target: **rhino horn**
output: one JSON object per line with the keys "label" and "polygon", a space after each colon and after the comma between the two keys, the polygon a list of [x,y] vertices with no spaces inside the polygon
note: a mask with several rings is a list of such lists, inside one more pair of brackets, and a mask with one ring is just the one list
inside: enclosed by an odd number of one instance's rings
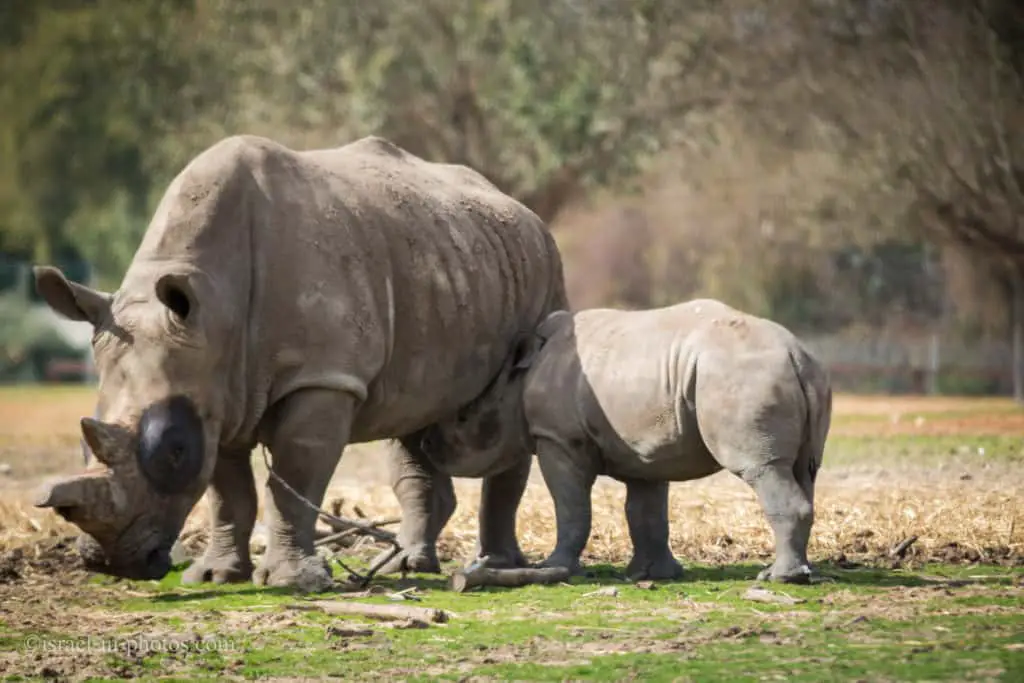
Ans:
{"label": "rhino horn", "polygon": [[93,418],[83,417],[80,422],[81,430],[86,443],[98,461],[106,465],[111,466],[123,460],[130,452],[130,439],[126,430],[116,425],[102,422]]}
{"label": "rhino horn", "polygon": [[65,518],[86,519],[104,519],[112,515],[116,516],[123,507],[124,497],[107,476],[90,473],[67,478],[46,484],[39,491],[34,502],[35,506],[41,508],[57,508],[59,513]]}

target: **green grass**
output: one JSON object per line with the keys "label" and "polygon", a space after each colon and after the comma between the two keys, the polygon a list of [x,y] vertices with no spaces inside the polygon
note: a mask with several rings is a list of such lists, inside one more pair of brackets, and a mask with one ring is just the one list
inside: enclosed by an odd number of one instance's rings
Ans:
{"label": "green grass", "polygon": [[947,460],[951,457],[975,460],[980,463],[996,461],[1024,461],[1024,440],[1019,436],[999,435],[915,435],[859,436],[835,435],[830,437],[826,445],[825,458],[826,465],[854,465],[862,463],[879,464],[882,454],[888,458],[898,458],[900,463],[914,463],[924,460]]}
{"label": "green grass", "polygon": [[[158,583],[93,579],[70,601],[94,611],[119,615],[127,623],[104,635],[129,641],[140,634],[139,618],[149,634],[193,634],[215,638],[230,648],[186,652],[114,653],[98,654],[89,671],[100,675],[173,676],[182,680],[228,676],[239,678],[336,676],[347,679],[458,680],[469,676],[508,680],[697,680],[701,681],[790,680],[1018,680],[1024,669],[1024,651],[1013,646],[1024,642],[1024,568],[927,566],[915,571],[819,567],[827,581],[811,586],[763,586],[805,601],[795,605],[765,604],[743,598],[759,566],[741,565],[722,568],[694,566],[683,581],[658,584],[650,591],[621,580],[611,566],[594,567],[591,576],[574,578],[569,585],[498,589],[456,594],[447,591],[443,580],[429,575],[377,581],[392,590],[417,584],[421,601],[402,604],[443,608],[452,614],[448,624],[409,629],[387,628],[370,620],[296,608],[313,599],[331,599],[331,595],[306,596],[250,585],[181,587],[179,571]],[[29,635],[52,640],[89,636],[87,623],[43,632],[6,630],[0,638],[0,652],[22,650]],[[339,626],[369,628],[371,635],[338,635]],[[618,595],[589,594],[613,585]],[[386,594],[360,600],[387,604]]]}

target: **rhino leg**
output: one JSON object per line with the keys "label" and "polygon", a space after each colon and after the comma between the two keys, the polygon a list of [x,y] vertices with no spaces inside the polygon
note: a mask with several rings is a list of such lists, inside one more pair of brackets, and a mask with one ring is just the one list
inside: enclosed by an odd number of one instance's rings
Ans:
{"label": "rhino leg", "polygon": [[[436,549],[437,538],[456,509],[456,499],[451,477],[437,470],[422,451],[420,445],[420,432],[391,443],[388,460],[392,488],[401,507],[402,517],[398,535],[401,552],[380,568],[380,573],[389,574],[401,572],[440,573],[441,569]],[[375,562],[380,560],[391,551],[385,551]]]}
{"label": "rhino leg", "polygon": [[631,580],[674,580],[683,576],[683,566],[674,558],[669,545],[668,493],[669,487],[667,482],[630,479],[626,483],[627,493],[625,511],[629,531],[633,546],[633,557],[627,568],[627,574]]}
{"label": "rhino leg", "polygon": [[580,558],[591,533],[592,515],[591,492],[596,476],[596,471],[592,464],[556,443],[547,439],[539,439],[537,445],[537,456],[545,483],[554,501],[556,517],[556,548],[539,566],[546,567],[564,567],[576,574],[581,570]]}
{"label": "rhino leg", "polygon": [[524,567],[528,564],[519,546],[516,534],[516,514],[528,481],[531,467],[531,455],[527,453],[515,466],[504,472],[484,479],[479,517],[479,536],[476,549],[476,557],[488,556],[488,567],[499,568]]}
{"label": "rhino leg", "polygon": [[[294,490],[319,507],[349,436],[351,420],[356,402],[352,395],[328,390],[303,390],[289,396],[274,407],[262,432],[273,458],[272,463],[275,472]],[[313,592],[328,589],[333,583],[329,565],[314,552],[314,531],[317,514],[271,477],[267,481],[265,509],[268,532],[268,547],[261,563],[254,573],[254,584],[271,586],[292,586]]]}
{"label": "rhino leg", "polygon": [[204,554],[185,570],[181,582],[187,584],[212,582],[218,584],[249,581],[252,575],[253,567],[250,556],[249,543],[257,512],[257,498],[249,450],[219,453],[208,493],[210,516],[210,538]]}
{"label": "rhino leg", "polygon": [[791,464],[775,463],[743,473],[743,477],[754,490],[773,530],[775,541],[775,562],[758,575],[758,580],[788,583],[808,583],[813,571],[808,560],[807,551],[813,520],[813,505],[806,489],[798,482]]}

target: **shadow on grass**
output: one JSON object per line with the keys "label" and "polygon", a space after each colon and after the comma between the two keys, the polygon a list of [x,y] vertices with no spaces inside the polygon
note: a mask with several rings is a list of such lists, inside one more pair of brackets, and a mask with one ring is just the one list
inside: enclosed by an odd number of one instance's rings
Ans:
{"label": "shadow on grass", "polygon": [[[302,597],[329,600],[335,595],[357,589],[348,587],[312,594],[289,588],[255,586],[251,584],[238,584],[202,590],[200,583],[190,587],[172,586],[174,592],[153,594],[153,602],[182,604],[256,596],[279,597]],[[865,566],[852,568],[825,562],[816,565],[816,576],[812,585],[840,585],[881,588],[926,586],[935,585],[936,581],[905,571]],[[696,584],[737,583],[755,584],[764,565],[757,562],[718,566],[686,565],[683,578],[673,581],[656,581],[657,585],[685,587]],[[418,574],[404,577],[391,575],[375,577],[369,585],[390,592],[397,592],[411,587],[438,592],[449,592],[448,576]],[[569,584],[580,586],[620,586],[630,582],[620,567],[609,564],[586,565],[582,574],[571,577]],[[521,590],[520,588],[482,587],[477,592],[504,592]],[[765,582],[765,586],[782,585]]]}
{"label": "shadow on grass", "polygon": [[[828,562],[815,564],[816,575],[812,585],[831,584],[842,584],[867,587],[911,587],[931,585],[935,582],[905,571],[865,566],[851,568]],[[756,583],[758,574],[766,565],[755,563],[726,565],[686,565],[682,579],[671,581],[657,581],[658,585],[677,585],[682,586],[695,583],[746,582]],[[571,583],[605,585],[620,584],[628,579],[620,568],[607,564],[585,566],[584,574],[573,577]]]}
{"label": "shadow on grass", "polygon": [[[184,603],[211,600],[219,600],[250,596],[289,596],[302,595],[298,591],[288,588],[270,587],[240,584],[236,587],[205,590],[175,586],[172,593],[155,593],[150,599],[157,603]],[[192,584],[199,587],[204,584]]]}

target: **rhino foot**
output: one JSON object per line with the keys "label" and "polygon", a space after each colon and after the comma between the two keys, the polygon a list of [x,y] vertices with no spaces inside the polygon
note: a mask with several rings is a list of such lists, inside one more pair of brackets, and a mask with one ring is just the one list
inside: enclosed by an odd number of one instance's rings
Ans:
{"label": "rhino foot", "polygon": [[555,551],[547,558],[538,564],[537,567],[542,568],[549,568],[560,567],[568,569],[572,575],[577,575],[583,573],[583,567],[578,558]]}
{"label": "rhino foot", "polygon": [[630,580],[634,581],[643,580],[674,580],[682,578],[684,571],[683,567],[672,555],[668,554],[653,559],[645,556],[634,556],[626,569],[626,573]]}
{"label": "rhino foot", "polygon": [[[415,573],[440,574],[441,570],[440,563],[435,549],[424,544],[417,544],[402,550],[378,570],[378,574]],[[392,551],[386,550],[376,557],[373,563],[375,565]]]}
{"label": "rhino foot", "polygon": [[294,588],[303,592],[323,592],[332,587],[334,583],[330,568],[325,559],[315,554],[297,559],[291,558],[276,560],[268,558],[255,571],[253,575],[253,583],[260,586]]}
{"label": "rhino foot", "polygon": [[807,564],[786,568],[781,568],[774,564],[773,565],[761,571],[757,577],[758,581],[798,584],[810,584],[813,573],[812,568]]}
{"label": "rhino foot", "polygon": [[252,578],[253,567],[251,562],[244,561],[234,555],[220,555],[211,557],[204,556],[198,559],[186,569],[182,576],[182,584],[212,583],[221,584],[247,582]]}

